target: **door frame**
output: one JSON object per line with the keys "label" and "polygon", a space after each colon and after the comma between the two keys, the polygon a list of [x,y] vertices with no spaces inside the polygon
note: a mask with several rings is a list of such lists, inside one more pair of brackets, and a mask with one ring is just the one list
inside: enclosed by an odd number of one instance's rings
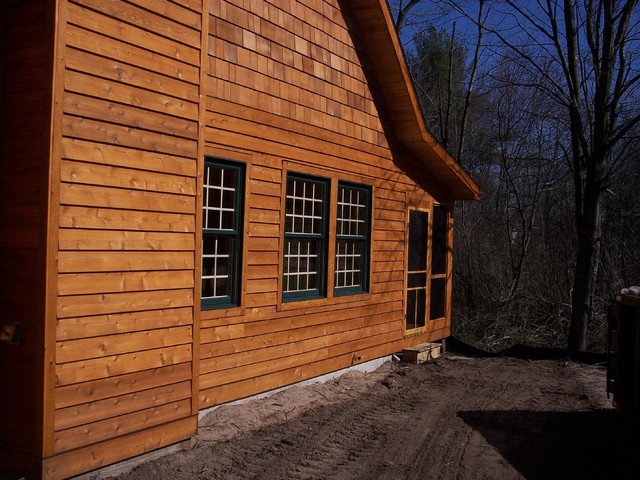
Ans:
{"label": "door frame", "polygon": [[[425,207],[419,207],[410,205],[407,209],[406,214],[406,230],[405,234],[406,242],[405,253],[406,257],[404,277],[405,277],[403,320],[403,326],[406,335],[412,335],[422,333],[428,329],[429,319],[430,297],[429,285],[430,279],[430,266],[432,215],[432,210],[431,206]],[[425,270],[419,270],[411,271],[409,265],[410,265],[411,247],[410,236],[411,216],[412,212],[420,212],[428,214],[427,221],[426,256],[426,261]],[[409,305],[409,292],[415,290],[421,289],[422,283],[417,287],[409,287],[410,274],[417,275],[424,271],[424,286],[425,296],[424,303],[424,325],[413,328],[408,328],[407,321],[407,312]]]}
{"label": "door frame", "polygon": [[[447,337],[450,328],[451,312],[452,274],[453,224],[452,205],[431,202],[427,204],[423,203],[419,204],[409,203],[406,209],[405,236],[405,254],[404,285],[403,326],[405,336],[422,335],[437,331],[446,331],[442,338]],[[407,312],[409,297],[408,293],[413,287],[409,288],[409,266],[410,244],[409,240],[410,230],[410,217],[412,211],[428,212],[427,248],[426,292],[425,307],[425,322],[424,326],[408,329],[407,324]],[[446,213],[446,241],[445,274],[432,274],[433,234],[434,211],[435,207],[442,207]],[[431,284],[432,278],[444,278],[444,315],[435,319],[431,319],[431,305],[432,297]]]}

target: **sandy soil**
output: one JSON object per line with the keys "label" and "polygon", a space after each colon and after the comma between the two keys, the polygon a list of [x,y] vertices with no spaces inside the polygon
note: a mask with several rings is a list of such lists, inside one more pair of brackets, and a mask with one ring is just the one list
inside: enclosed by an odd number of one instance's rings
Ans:
{"label": "sandy soil", "polygon": [[352,372],[323,384],[292,388],[270,397],[234,406],[223,406],[202,418],[200,432],[190,449],[147,462],[120,476],[118,480],[205,479],[501,479],[637,478],[640,450],[626,418],[612,407],[605,391],[605,370],[603,366],[594,366],[563,360],[525,360],[507,357],[471,358],[449,354],[426,365],[386,364],[374,373]]}

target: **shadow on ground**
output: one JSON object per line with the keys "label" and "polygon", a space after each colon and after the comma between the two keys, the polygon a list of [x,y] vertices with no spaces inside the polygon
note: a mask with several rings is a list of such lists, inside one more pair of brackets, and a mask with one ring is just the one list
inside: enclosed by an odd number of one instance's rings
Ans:
{"label": "shadow on ground", "polygon": [[461,419],[484,437],[515,468],[528,480],[568,479],[616,479],[637,478],[640,465],[639,431],[632,429],[628,418],[617,410],[603,410],[568,412],[548,412],[515,410],[511,411],[461,411],[457,413]]}

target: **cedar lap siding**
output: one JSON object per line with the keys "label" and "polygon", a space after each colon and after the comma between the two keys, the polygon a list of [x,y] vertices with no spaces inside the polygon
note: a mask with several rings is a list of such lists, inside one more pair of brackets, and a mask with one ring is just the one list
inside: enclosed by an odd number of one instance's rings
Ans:
{"label": "cedar lap siding", "polygon": [[455,200],[478,198],[478,188],[426,131],[384,0],[4,0],[1,5],[0,162],[0,200],[2,326],[20,330],[17,345],[6,332],[0,342],[0,471],[3,475],[55,479],[70,477],[188,439],[196,433],[198,411],[373,359],[425,341],[442,339],[449,334],[452,230],[451,206]]}

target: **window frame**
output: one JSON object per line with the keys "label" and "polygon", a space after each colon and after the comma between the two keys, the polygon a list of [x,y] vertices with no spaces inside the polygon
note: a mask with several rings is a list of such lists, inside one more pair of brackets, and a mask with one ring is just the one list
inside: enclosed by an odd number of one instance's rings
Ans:
{"label": "window frame", "polygon": [[[371,240],[371,215],[372,188],[368,185],[345,181],[338,180],[335,223],[335,241],[334,268],[334,295],[336,297],[366,293],[369,291],[370,250]],[[360,192],[365,195],[364,206],[364,226],[362,235],[345,235],[340,233],[340,221],[345,219],[340,217],[340,194],[341,188]],[[338,276],[341,272],[338,270],[339,256],[339,250],[338,246],[340,241],[352,241],[360,243],[361,247],[360,262],[360,281],[358,285],[338,286]]]}
{"label": "window frame", "polygon": [[[325,177],[301,173],[287,170],[285,179],[284,200],[284,210],[282,264],[282,299],[283,303],[295,301],[310,300],[326,298],[327,288],[327,280],[329,232],[329,223],[331,194],[331,180]],[[289,181],[297,181],[315,183],[323,186],[322,201],[322,220],[320,233],[287,232],[287,216],[295,215],[294,210],[290,213],[287,207],[289,194]],[[287,263],[287,246],[290,240],[312,240],[317,242],[316,275],[316,288],[301,290],[287,290],[288,284],[287,278],[289,275]]]}
{"label": "window frame", "polygon": [[[241,301],[240,291],[242,272],[242,254],[243,250],[245,193],[246,165],[242,163],[210,156],[205,156],[202,186],[202,219],[200,259],[201,263],[200,272],[200,310],[213,310],[241,306]],[[211,186],[207,181],[206,173],[209,167],[219,168],[234,171],[236,175],[233,228],[229,229],[218,229],[206,228],[205,219],[205,211],[208,207],[207,188]],[[217,237],[229,239],[229,248],[228,295],[216,297],[204,297],[204,288],[205,274],[204,263],[205,255],[204,250],[206,237]]]}

